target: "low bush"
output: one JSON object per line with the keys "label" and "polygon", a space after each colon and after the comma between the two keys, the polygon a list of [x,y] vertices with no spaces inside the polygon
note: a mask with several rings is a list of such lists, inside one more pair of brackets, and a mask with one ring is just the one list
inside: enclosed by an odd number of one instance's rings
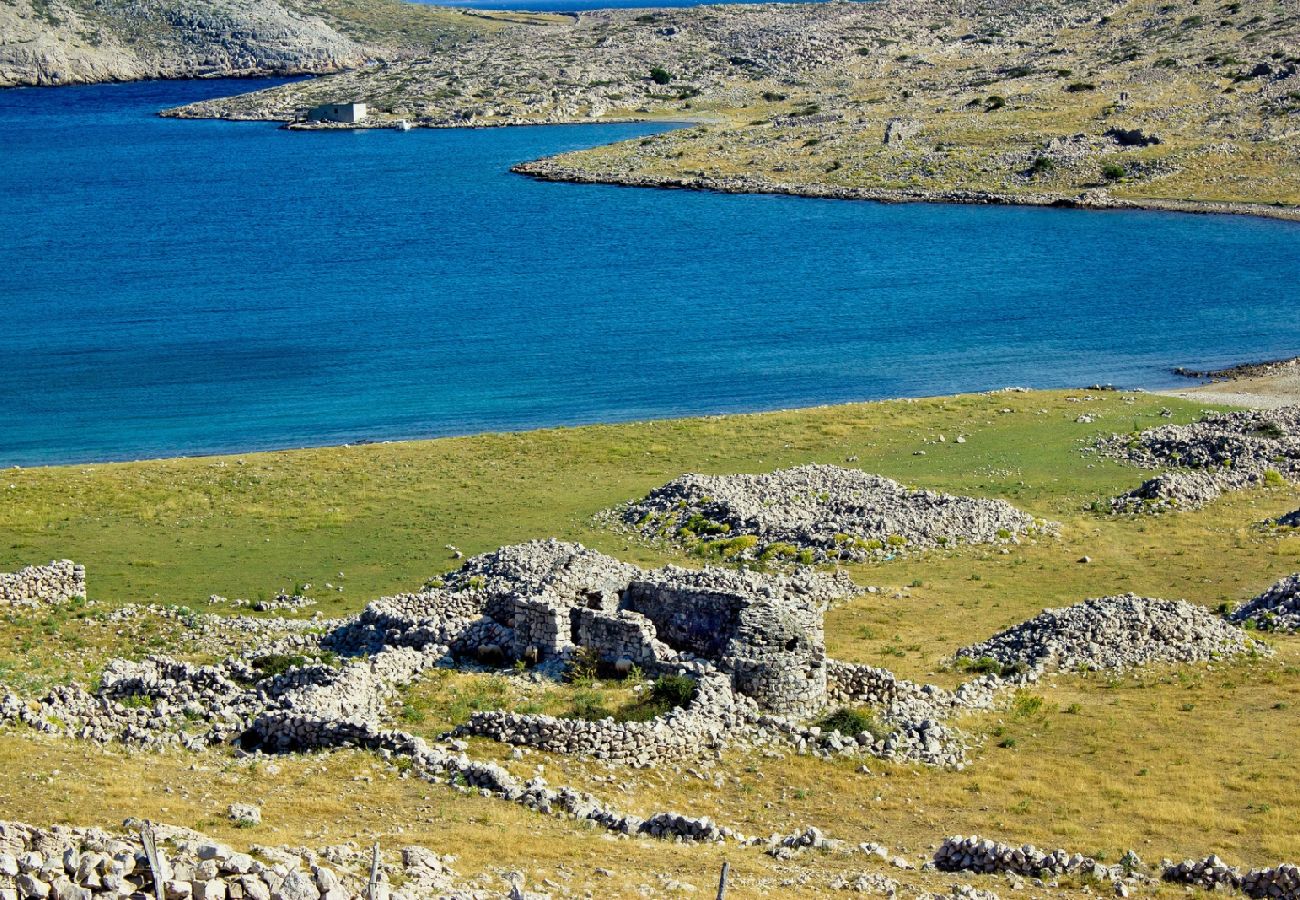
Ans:
{"label": "low bush", "polygon": [[866,711],[847,707],[842,707],[822,717],[817,723],[824,731],[834,731],[846,736],[852,737],[865,732],[870,734],[874,737],[882,730],[871,713]]}

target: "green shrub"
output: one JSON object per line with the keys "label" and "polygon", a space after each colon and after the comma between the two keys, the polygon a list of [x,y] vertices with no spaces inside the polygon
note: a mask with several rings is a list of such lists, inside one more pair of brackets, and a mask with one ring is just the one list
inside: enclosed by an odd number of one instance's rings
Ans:
{"label": "green shrub", "polygon": [[614,713],[614,718],[621,722],[639,722],[648,721],[666,714],[675,708],[686,706],[694,699],[697,689],[696,682],[687,676],[669,675],[656,679],[648,693],[621,708]]}
{"label": "green shrub", "polygon": [[696,535],[710,535],[725,534],[730,530],[727,525],[711,520],[699,512],[691,515],[683,525],[681,530],[683,534]]}
{"label": "green shrub", "polygon": [[1055,170],[1055,163],[1051,158],[1044,156],[1038,156],[1031,165],[1030,170],[1034,175],[1047,174]]}
{"label": "green shrub", "polygon": [[1104,178],[1109,181],[1114,181],[1122,179],[1128,172],[1122,164],[1110,162],[1102,166],[1101,173]]}
{"label": "green shrub", "polygon": [[572,684],[590,684],[598,677],[600,662],[599,653],[592,648],[582,647],[577,650],[570,659],[567,665],[563,676],[565,681]]}
{"label": "green shrub", "polygon": [[758,557],[759,561],[764,562],[780,559],[790,559],[797,558],[799,554],[799,548],[792,544],[787,542],[774,542],[764,547]]}
{"label": "green shrub", "polygon": [[1016,692],[1011,705],[1012,714],[1019,718],[1027,718],[1036,715],[1042,711],[1044,704],[1043,697],[1021,690]]}
{"label": "green shrub", "polygon": [[603,699],[598,692],[589,688],[581,688],[574,693],[571,703],[569,717],[583,720],[596,721],[610,716],[609,710],[605,707]]}
{"label": "green shrub", "polygon": [[305,656],[299,655],[275,654],[269,654],[255,658],[252,662],[252,667],[264,677],[272,677],[284,674],[291,669],[306,666],[310,662]]}
{"label": "green shrub", "polygon": [[1074,82],[1067,86],[1065,90],[1072,93],[1095,91],[1096,87],[1095,84],[1088,82]]}
{"label": "green shrub", "polygon": [[668,85],[672,79],[671,74],[666,70],[658,65],[650,69],[650,77],[657,85]]}
{"label": "green shrub", "polygon": [[672,707],[682,707],[688,705],[695,697],[697,690],[697,684],[693,679],[682,675],[667,675],[657,678],[652,686],[651,697],[660,702],[665,703]]}
{"label": "green shrub", "polygon": [[871,713],[861,710],[848,707],[842,707],[822,717],[817,723],[826,732],[834,731],[849,737],[853,737],[864,732],[869,733],[874,737],[882,730]]}
{"label": "green shrub", "polygon": [[994,95],[987,98],[985,102],[985,110],[989,112],[1004,108],[1007,104],[1006,100],[1003,96]]}

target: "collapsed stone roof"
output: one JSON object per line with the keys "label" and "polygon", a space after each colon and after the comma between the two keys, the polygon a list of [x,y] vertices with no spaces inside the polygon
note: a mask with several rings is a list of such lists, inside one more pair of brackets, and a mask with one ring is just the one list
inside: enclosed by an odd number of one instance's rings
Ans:
{"label": "collapsed stone roof", "polygon": [[616,512],[622,522],[648,537],[688,542],[750,538],[752,543],[737,556],[766,558],[787,547],[806,552],[808,561],[863,560],[873,553],[896,552],[904,547],[926,548],[963,543],[996,543],[1037,530],[1036,520],[1005,501],[964,497],[923,490],[912,490],[889,478],[831,465],[807,465],[756,475],[683,475]]}

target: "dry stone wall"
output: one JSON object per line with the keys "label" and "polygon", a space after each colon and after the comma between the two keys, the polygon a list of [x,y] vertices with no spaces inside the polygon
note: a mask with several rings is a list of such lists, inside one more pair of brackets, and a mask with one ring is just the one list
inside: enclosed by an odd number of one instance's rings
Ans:
{"label": "dry stone wall", "polygon": [[29,566],[13,573],[0,573],[0,607],[8,606],[19,607],[62,603],[74,598],[86,596],[86,574],[84,566],[78,565],[70,560],[54,561],[42,566]]}
{"label": "dry stone wall", "polygon": [[[153,869],[139,833],[144,823],[127,820],[128,830],[116,835],[96,828],[55,827],[44,829],[16,822],[0,822],[0,896],[25,900],[117,900],[154,897],[157,886],[168,900],[355,900],[368,896],[370,855],[347,846],[324,848],[319,853],[304,849],[254,848],[255,854],[239,852],[188,829],[164,825],[151,826],[158,851],[159,872]],[[458,887],[449,860],[422,847],[407,847],[381,856],[379,900],[465,900],[486,895]],[[401,889],[392,887],[400,877]]]}

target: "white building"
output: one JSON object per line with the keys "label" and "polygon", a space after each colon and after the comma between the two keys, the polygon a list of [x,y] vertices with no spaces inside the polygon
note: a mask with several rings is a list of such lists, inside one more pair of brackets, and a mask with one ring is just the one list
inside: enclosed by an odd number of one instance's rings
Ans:
{"label": "white building", "polygon": [[367,115],[367,107],[365,103],[352,102],[339,104],[325,104],[310,109],[307,114],[307,121],[312,122],[330,122],[348,124],[356,124],[364,120]]}

